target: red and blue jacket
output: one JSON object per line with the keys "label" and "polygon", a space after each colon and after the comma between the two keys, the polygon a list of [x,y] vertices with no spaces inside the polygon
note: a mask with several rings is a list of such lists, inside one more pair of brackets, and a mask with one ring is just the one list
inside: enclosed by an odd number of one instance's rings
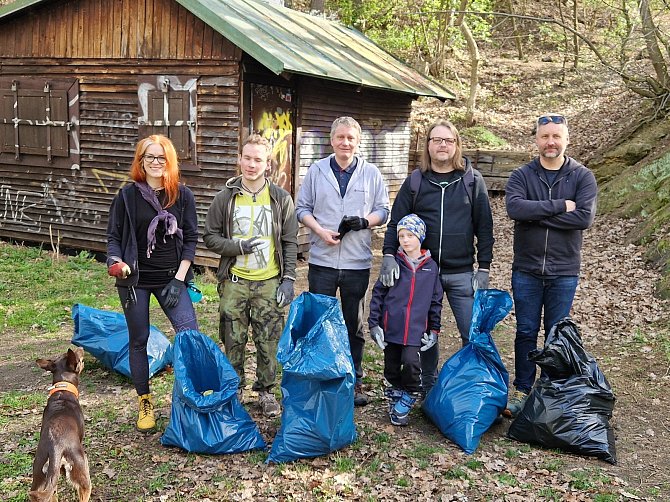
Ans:
{"label": "red and blue jacket", "polygon": [[443,291],[439,275],[439,268],[436,262],[432,259],[428,250],[422,250],[422,256],[416,267],[403,251],[399,250],[395,257],[400,269],[400,275],[392,287],[386,288],[378,279],[373,289],[368,323],[370,328],[379,326],[384,330],[386,342],[409,346],[420,346],[422,335],[429,331],[439,332],[441,325],[441,315]]}

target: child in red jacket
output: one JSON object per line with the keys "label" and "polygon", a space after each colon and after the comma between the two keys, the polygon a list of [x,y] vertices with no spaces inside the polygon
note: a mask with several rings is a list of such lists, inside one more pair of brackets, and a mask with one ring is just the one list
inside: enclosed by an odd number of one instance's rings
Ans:
{"label": "child in red jacket", "polygon": [[415,214],[409,214],[398,222],[397,228],[400,247],[395,258],[401,271],[399,277],[392,287],[386,287],[378,280],[373,289],[370,307],[369,325],[371,338],[384,352],[384,377],[391,386],[386,393],[389,400],[389,415],[392,425],[408,425],[409,414],[422,390],[421,379],[421,353],[436,344],[439,332],[443,292],[439,276],[439,267],[431,257],[429,251],[420,248],[426,232],[425,222]]}

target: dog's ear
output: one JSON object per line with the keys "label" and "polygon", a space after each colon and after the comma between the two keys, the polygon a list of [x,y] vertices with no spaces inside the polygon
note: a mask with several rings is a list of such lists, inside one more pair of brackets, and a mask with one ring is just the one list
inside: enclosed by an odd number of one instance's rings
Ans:
{"label": "dog's ear", "polygon": [[78,373],[82,372],[83,366],[83,350],[80,346],[73,351],[72,349],[68,349],[67,356],[67,367],[72,371]]}
{"label": "dog's ear", "polygon": [[44,370],[52,372],[55,370],[55,363],[53,360],[40,358],[36,360],[37,365]]}

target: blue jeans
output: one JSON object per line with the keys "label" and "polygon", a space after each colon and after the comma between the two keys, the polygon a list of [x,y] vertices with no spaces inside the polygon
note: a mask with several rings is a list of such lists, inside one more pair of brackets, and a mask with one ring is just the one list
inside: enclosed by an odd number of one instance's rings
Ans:
{"label": "blue jeans", "polygon": [[176,333],[189,329],[198,330],[198,325],[194,308],[186,287],[182,289],[177,305],[171,309],[164,305],[165,297],[161,295],[163,286],[149,289],[135,288],[136,303],[127,302],[128,288],[122,287],[117,288],[120,299],[122,304],[129,333],[129,365],[133,383],[138,395],[143,395],[150,392],[149,383],[149,367],[147,351],[147,344],[150,332],[150,323],[149,308],[151,294],[155,296],[159,304],[171,323]]}
{"label": "blue jeans", "polygon": [[[463,346],[468,343],[474,299],[474,291],[472,285],[473,271],[460,273],[440,275],[441,283],[457,325]],[[439,354],[439,348],[437,343],[426,352],[421,352],[422,380],[423,391],[427,393],[434,385],[438,376]]]}
{"label": "blue jeans", "polygon": [[338,269],[309,264],[308,276],[309,292],[335,297],[338,287],[339,289],[343,316],[348,333],[349,344],[356,375],[356,382],[360,383],[363,376],[362,364],[364,348],[363,320],[365,300],[370,276],[370,269],[353,270],[345,269]]}
{"label": "blue jeans", "polygon": [[515,341],[515,378],[513,384],[518,390],[528,393],[534,384],[536,373],[536,364],[528,360],[528,355],[532,350],[536,350],[542,312],[544,309],[544,329],[545,339],[553,325],[561,319],[569,315],[578,282],[578,276],[556,276],[549,278],[542,278],[526,273],[518,271],[512,271],[512,288],[517,325]]}

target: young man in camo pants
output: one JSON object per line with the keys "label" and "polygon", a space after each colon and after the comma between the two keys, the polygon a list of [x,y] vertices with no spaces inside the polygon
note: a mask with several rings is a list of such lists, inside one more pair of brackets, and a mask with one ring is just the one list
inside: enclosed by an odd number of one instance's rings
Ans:
{"label": "young man in camo pants", "polygon": [[283,308],[293,300],[297,249],[297,236],[298,226],[293,201],[290,194],[267,179],[265,175],[270,163],[270,146],[267,140],[253,133],[243,144],[239,160],[241,175],[228,180],[223,190],[216,195],[208,211],[203,239],[209,249],[221,255],[217,276],[220,299],[220,314],[219,333],[224,344],[226,355],[240,377],[240,392],[245,386],[244,361],[250,323],[257,352],[256,380],[251,389],[258,392],[261,409],[265,416],[272,417],[280,414],[280,407],[271,390],[275,383],[277,362],[276,357],[278,340],[284,325]]}

